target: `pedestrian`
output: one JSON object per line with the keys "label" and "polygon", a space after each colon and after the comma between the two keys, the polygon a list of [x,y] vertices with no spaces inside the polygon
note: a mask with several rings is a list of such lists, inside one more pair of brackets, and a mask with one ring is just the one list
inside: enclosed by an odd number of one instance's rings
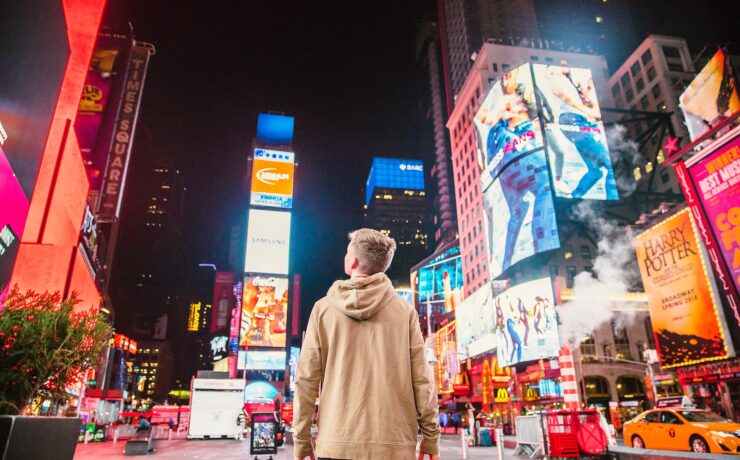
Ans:
{"label": "pedestrian", "polygon": [[414,459],[418,427],[422,434],[420,456],[427,454],[434,460],[439,460],[439,441],[438,406],[436,392],[432,385],[417,312],[398,295],[385,273],[391,263],[396,247],[393,239],[376,230],[361,229],[351,233],[343,268],[350,279],[336,281],[325,296],[316,303],[311,313],[297,369],[295,383],[294,448],[296,460],[315,455],[311,440],[311,423],[315,403],[321,387],[318,437],[315,452],[320,459]]}

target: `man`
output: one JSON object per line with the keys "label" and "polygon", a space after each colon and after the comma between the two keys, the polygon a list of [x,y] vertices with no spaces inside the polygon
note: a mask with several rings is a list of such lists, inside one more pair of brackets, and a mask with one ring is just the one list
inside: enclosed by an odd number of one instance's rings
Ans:
{"label": "man", "polygon": [[294,443],[296,460],[314,456],[310,430],[315,402],[321,388],[318,422],[319,429],[316,453],[320,459],[414,459],[418,429],[422,434],[420,456],[427,454],[434,460],[439,460],[439,444],[438,405],[435,391],[432,385],[417,313],[409,304],[397,295],[385,272],[391,263],[396,247],[393,239],[375,230],[361,229],[351,233],[344,262],[346,273],[351,279],[334,282],[325,297],[315,304],[310,317],[296,373],[295,388]]}

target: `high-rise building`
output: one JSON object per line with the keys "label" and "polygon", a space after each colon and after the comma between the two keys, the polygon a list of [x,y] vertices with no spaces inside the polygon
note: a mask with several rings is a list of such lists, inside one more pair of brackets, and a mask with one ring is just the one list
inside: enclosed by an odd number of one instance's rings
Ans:
{"label": "high-rise building", "polygon": [[539,38],[536,13],[533,0],[438,0],[437,5],[441,39],[442,63],[444,71],[447,102],[450,112],[457,96],[460,92],[478,51],[487,39],[524,39],[533,40]]}
{"label": "high-rise building", "polygon": [[[678,102],[679,97],[694,75],[693,61],[687,43],[683,38],[654,35],[649,35],[613,74],[609,80],[612,95],[618,108],[635,111],[654,112],[669,114],[673,132],[687,144],[690,140]],[[671,133],[660,131],[644,144],[641,153],[644,159],[644,163],[635,165],[632,172],[640,190],[651,192],[672,193],[680,197],[681,191],[672,167],[662,165],[667,156],[661,147]],[[646,120],[625,124],[631,132],[633,138],[638,138],[656,121]]]}
{"label": "high-rise building", "polygon": [[[603,106],[610,106],[611,98],[608,89],[608,75],[605,59],[597,55],[567,52],[535,47],[509,46],[491,41],[483,45],[459,95],[457,102],[447,124],[451,137],[452,157],[460,243],[466,296],[475,291],[490,280],[488,257],[489,251],[483,215],[483,195],[481,185],[481,172],[477,155],[477,143],[473,119],[490,86],[505,73],[521,64],[528,62],[569,66],[590,69],[597,94]],[[566,270],[574,277],[576,272],[591,267],[590,257],[595,251],[594,242],[580,241],[563,243],[587,248],[582,252],[588,256],[578,267],[571,265],[573,254],[562,258],[558,264],[567,266]],[[562,273],[563,269],[553,269],[550,271]]]}
{"label": "high-rise building", "polygon": [[143,341],[138,344],[138,351],[133,360],[134,386],[134,393],[141,399],[151,399],[159,403],[164,403],[168,398],[168,394],[171,389],[172,384],[174,355],[172,345],[169,341]]}
{"label": "high-rise building", "polygon": [[393,263],[387,273],[397,287],[408,286],[410,269],[428,254],[427,209],[424,182],[424,168],[421,160],[375,157],[373,161],[366,185],[364,221],[364,226],[376,229],[396,240],[397,248]]}

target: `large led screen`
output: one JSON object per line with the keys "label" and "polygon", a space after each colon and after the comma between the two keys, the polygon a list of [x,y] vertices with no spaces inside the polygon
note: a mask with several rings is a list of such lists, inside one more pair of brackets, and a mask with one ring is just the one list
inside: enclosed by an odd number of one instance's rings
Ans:
{"label": "large led screen", "polygon": [[288,278],[280,277],[247,276],[244,280],[242,298],[242,305],[240,335],[239,345],[243,347],[284,347],[286,343],[286,329],[288,314]]}
{"label": "large led screen", "polygon": [[492,279],[497,277],[512,265],[530,256],[560,247],[554,204],[551,192],[547,165],[544,152],[540,150],[528,154],[510,163],[484,192],[483,198],[485,227],[489,261],[489,270]]}
{"label": "large led screen", "polygon": [[9,162],[0,146],[0,197],[3,197],[0,201],[0,296],[9,283],[14,263],[16,258],[29,209],[29,203],[18,180],[13,171]]}
{"label": "large led screen", "polygon": [[593,80],[590,70],[551,65],[534,64],[533,69],[536,85],[541,98],[541,118],[544,126],[547,149],[556,196],[571,199],[617,200],[619,198],[607,143],[605,130]]}
{"label": "large led screen", "polygon": [[657,349],[662,366],[667,368],[726,358],[728,353],[718,315],[719,303],[711,287],[706,265],[690,212],[687,208],[637,236],[634,241],[639,266],[645,291],[648,295],[648,306],[653,327]]}
{"label": "large led screen", "polygon": [[740,100],[736,83],[730,63],[730,58],[721,49],[717,52],[690,84],[682,94],[679,99],[691,140],[695,140],[716,123],[740,110]]}
{"label": "large led screen", "polygon": [[437,361],[435,368],[436,373],[435,378],[437,385],[438,393],[451,393],[453,390],[453,383],[454,377],[459,371],[459,362],[457,354],[456,337],[456,322],[454,321],[436,331],[434,343],[435,354]]}
{"label": "large led screen", "polygon": [[288,275],[291,214],[286,212],[251,209],[249,212],[245,267],[245,273],[272,274]]}
{"label": "large led screen", "polygon": [[475,116],[474,121],[478,150],[478,161],[482,171],[481,177],[483,189],[487,187],[501,172],[504,168],[520,154],[542,146],[542,138],[540,124],[537,114],[537,107],[533,82],[529,63],[516,68],[507,73],[491,87]]}
{"label": "large led screen", "polygon": [[272,144],[291,144],[294,133],[294,126],[295,122],[294,117],[277,114],[271,114],[259,113],[257,125],[257,139],[261,142]]}
{"label": "large led screen", "polygon": [[417,295],[416,303],[422,319],[422,323],[425,324],[427,312],[431,313],[432,324],[438,324],[447,316],[455,311],[456,306],[461,303],[463,294],[463,279],[462,262],[460,254],[460,247],[456,245],[439,254],[419,267],[415,272],[415,288]]}
{"label": "large led screen", "polygon": [[455,315],[457,331],[457,349],[461,359],[466,359],[496,349],[496,337],[494,333],[496,327],[491,286],[487,283],[482,287],[468,296],[455,310]]}
{"label": "large led screen", "polygon": [[251,370],[275,370],[284,371],[286,368],[286,351],[253,351],[246,351],[242,369]]}
{"label": "large led screen", "polygon": [[259,149],[255,149],[254,154],[251,187],[250,204],[260,206],[288,209],[292,208],[294,172],[294,152]]}
{"label": "large led screen", "polygon": [[371,198],[376,188],[406,189],[409,190],[424,190],[424,173],[423,164],[421,160],[392,158],[374,157],[366,185],[366,205],[370,203]]}
{"label": "large led screen", "polygon": [[496,296],[493,302],[497,356],[499,366],[504,367],[510,366],[523,362],[532,361],[544,358],[558,356],[560,346],[552,284],[550,278],[542,278],[517,285]]}

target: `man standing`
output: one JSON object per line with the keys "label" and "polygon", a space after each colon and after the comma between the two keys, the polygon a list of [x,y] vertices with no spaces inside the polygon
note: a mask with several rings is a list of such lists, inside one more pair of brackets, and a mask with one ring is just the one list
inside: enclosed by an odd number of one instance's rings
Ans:
{"label": "man standing", "polygon": [[294,429],[295,459],[313,456],[310,429],[316,399],[321,391],[316,453],[320,459],[414,459],[418,429],[422,434],[420,454],[429,454],[433,460],[439,459],[439,434],[437,397],[431,381],[417,313],[409,304],[398,296],[385,273],[391,263],[396,247],[393,239],[375,230],[361,229],[351,233],[344,262],[346,273],[351,279],[334,282],[325,297],[315,304],[310,317],[296,373]]}

